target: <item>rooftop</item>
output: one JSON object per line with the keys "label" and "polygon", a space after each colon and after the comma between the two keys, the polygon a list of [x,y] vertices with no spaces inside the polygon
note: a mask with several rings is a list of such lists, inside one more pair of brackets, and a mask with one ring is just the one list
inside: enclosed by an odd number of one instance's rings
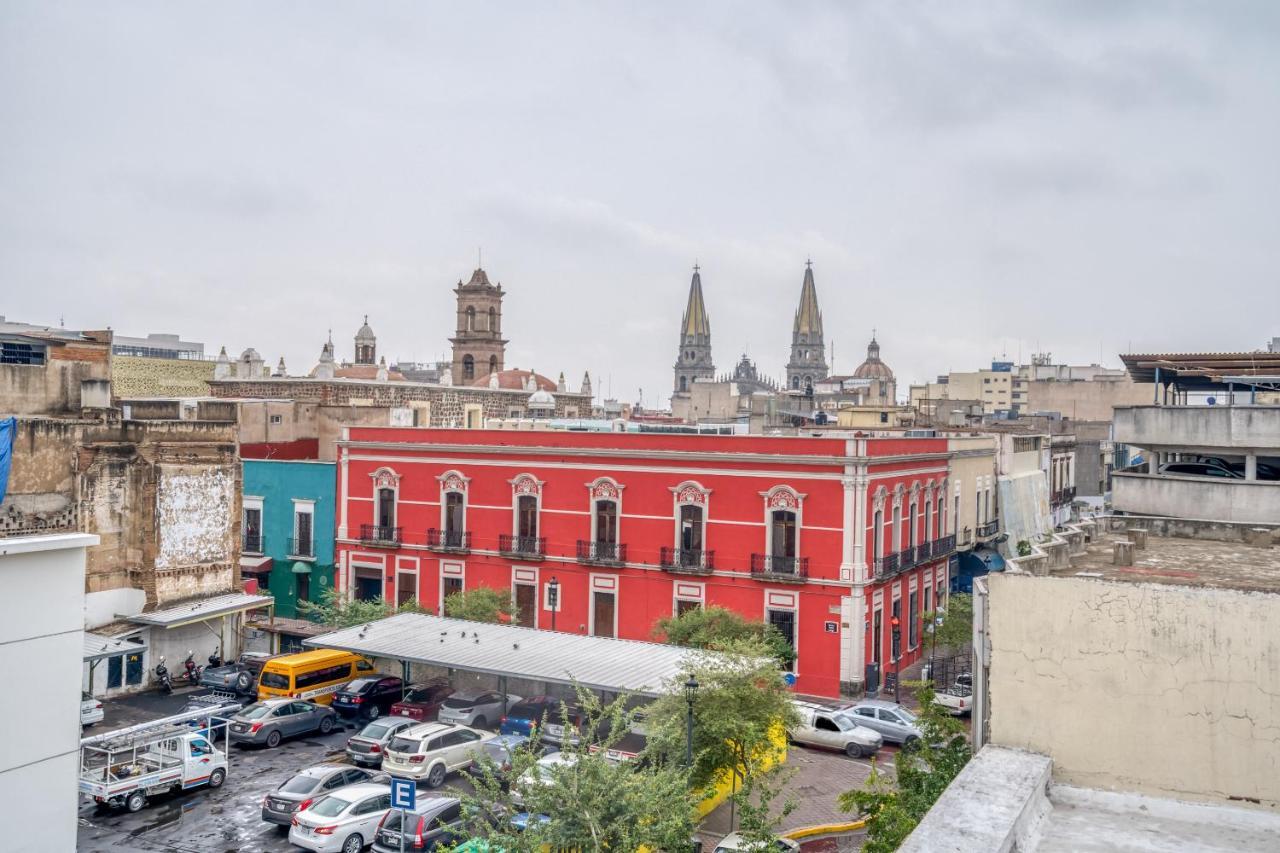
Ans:
{"label": "rooftop", "polygon": [[1113,543],[1127,539],[1124,532],[1103,534],[1088,544],[1085,554],[1072,557],[1070,567],[1051,570],[1050,575],[1097,577],[1108,580],[1139,583],[1157,583],[1247,591],[1280,592],[1280,549],[1256,546],[1243,543],[1169,537],[1149,535],[1147,548],[1135,551],[1134,566],[1124,567],[1113,565]]}

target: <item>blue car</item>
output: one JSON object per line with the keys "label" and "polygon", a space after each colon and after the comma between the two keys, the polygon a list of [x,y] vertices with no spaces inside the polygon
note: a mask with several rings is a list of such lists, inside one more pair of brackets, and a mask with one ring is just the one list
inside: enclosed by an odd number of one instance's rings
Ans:
{"label": "blue car", "polygon": [[499,733],[505,735],[511,734],[522,735],[531,738],[535,737],[535,730],[542,725],[544,718],[549,721],[555,721],[560,712],[560,700],[547,696],[538,696],[526,699],[511,707],[500,722]]}

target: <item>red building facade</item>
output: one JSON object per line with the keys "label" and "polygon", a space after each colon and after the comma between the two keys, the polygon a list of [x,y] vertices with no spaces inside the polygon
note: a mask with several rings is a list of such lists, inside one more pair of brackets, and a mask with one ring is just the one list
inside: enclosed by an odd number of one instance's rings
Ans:
{"label": "red building facade", "polygon": [[[796,648],[797,691],[828,696],[858,692],[919,659],[924,646],[921,614],[937,607],[947,588],[947,565],[954,543],[946,497],[949,457],[945,438],[788,437],[350,428],[338,451],[337,588],[351,596],[402,601],[413,598],[433,610],[453,591],[483,586],[512,590],[521,622],[534,628],[651,640],[655,621],[694,606],[719,605],[776,625]],[[896,666],[893,618],[900,620]]]}

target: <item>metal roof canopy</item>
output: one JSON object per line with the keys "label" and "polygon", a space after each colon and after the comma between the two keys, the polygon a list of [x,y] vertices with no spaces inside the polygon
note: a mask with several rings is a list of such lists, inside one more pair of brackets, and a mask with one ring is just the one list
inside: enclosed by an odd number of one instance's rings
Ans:
{"label": "metal roof canopy", "polygon": [[507,625],[492,624],[414,613],[406,613],[303,640],[305,647],[337,649],[367,655],[473,672],[590,688],[610,692],[628,692],[654,697],[659,696],[666,681],[687,674],[686,659],[706,652],[650,642],[586,636]]}
{"label": "metal roof canopy", "polygon": [[[119,655],[143,652],[147,649],[146,643],[139,638],[131,637],[115,637],[84,631],[84,652],[83,659],[86,663]],[[139,642],[132,642],[136,638]]]}
{"label": "metal roof canopy", "polygon": [[1158,374],[1161,382],[1174,384],[1191,389],[1210,390],[1224,390],[1231,384],[1245,384],[1259,379],[1266,381],[1280,373],[1280,352],[1260,351],[1235,353],[1130,354],[1120,356],[1132,380],[1137,383],[1156,383]]}
{"label": "metal roof canopy", "polygon": [[198,622],[214,617],[274,605],[274,598],[270,596],[260,596],[243,593],[231,593],[195,601],[180,605],[128,617],[128,621],[140,624],[159,626],[168,629]]}

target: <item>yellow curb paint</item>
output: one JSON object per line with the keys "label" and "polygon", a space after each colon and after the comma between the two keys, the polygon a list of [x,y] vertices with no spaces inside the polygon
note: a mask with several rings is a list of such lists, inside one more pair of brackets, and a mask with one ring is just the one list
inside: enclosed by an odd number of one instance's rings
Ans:
{"label": "yellow curb paint", "polygon": [[810,826],[796,829],[782,833],[782,837],[794,840],[824,835],[855,831],[866,827],[866,819],[850,822]]}

